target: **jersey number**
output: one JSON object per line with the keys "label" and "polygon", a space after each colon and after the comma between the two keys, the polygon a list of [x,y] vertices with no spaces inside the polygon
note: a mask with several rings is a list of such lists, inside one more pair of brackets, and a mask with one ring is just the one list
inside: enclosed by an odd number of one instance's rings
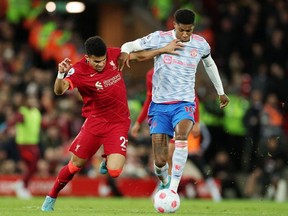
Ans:
{"label": "jersey number", "polygon": [[189,106],[189,107],[186,106],[184,107],[186,112],[194,112],[194,107],[193,106]]}
{"label": "jersey number", "polygon": [[127,149],[127,145],[125,144],[129,141],[127,140],[126,140],[124,136],[121,136],[120,139],[122,142],[120,146],[121,146],[122,150],[126,151],[125,150]]}

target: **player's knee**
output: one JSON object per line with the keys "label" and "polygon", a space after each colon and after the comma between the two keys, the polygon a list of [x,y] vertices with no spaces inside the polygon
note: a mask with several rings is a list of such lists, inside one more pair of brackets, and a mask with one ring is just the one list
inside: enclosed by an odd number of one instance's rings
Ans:
{"label": "player's knee", "polygon": [[122,171],[122,169],[113,170],[109,169],[108,170],[109,175],[113,178],[117,178],[121,173]]}
{"label": "player's knee", "polygon": [[81,167],[78,167],[73,164],[72,161],[69,161],[68,166],[68,168],[71,174],[74,174],[80,171],[81,169]]}

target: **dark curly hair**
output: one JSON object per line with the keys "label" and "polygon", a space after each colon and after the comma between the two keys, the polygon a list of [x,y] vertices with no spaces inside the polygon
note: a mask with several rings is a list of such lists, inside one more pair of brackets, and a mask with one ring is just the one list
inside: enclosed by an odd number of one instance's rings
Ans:
{"label": "dark curly hair", "polygon": [[107,48],[105,43],[101,37],[99,36],[92,36],[86,40],[84,44],[85,48],[85,51],[88,56],[89,56],[93,55],[97,57],[104,56],[106,54]]}
{"label": "dark curly hair", "polygon": [[181,24],[195,24],[195,14],[192,10],[186,9],[178,9],[174,14],[174,19],[176,23]]}

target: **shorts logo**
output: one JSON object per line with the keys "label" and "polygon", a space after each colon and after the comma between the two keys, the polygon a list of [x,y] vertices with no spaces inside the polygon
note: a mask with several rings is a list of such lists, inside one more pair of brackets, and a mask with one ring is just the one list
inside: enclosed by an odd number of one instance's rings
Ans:
{"label": "shorts logo", "polygon": [[180,170],[181,168],[181,166],[176,164],[175,166],[174,166],[176,170]]}
{"label": "shorts logo", "polygon": [[80,147],[80,144],[77,144],[75,150],[76,153],[79,149]]}

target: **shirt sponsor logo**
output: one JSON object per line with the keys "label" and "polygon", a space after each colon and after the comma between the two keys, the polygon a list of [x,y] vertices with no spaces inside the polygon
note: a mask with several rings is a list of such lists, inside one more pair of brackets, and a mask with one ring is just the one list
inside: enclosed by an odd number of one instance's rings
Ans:
{"label": "shirt sponsor logo", "polygon": [[103,81],[104,87],[108,87],[113,85],[121,80],[121,76],[122,75],[118,74],[117,75],[107,80]]}
{"label": "shirt sponsor logo", "polygon": [[172,62],[172,56],[166,55],[164,55],[164,63],[167,64],[171,64]]}

